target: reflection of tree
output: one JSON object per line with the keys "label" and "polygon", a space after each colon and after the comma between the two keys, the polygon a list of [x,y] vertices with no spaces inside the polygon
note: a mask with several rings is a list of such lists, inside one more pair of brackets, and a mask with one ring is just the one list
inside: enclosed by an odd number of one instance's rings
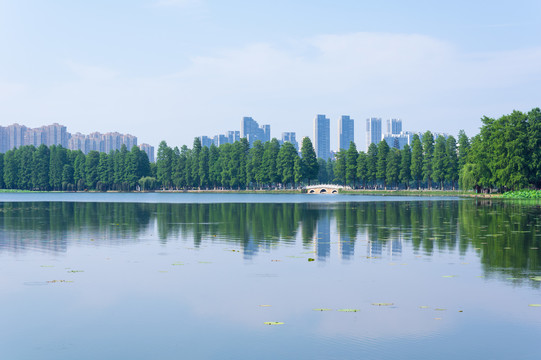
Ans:
{"label": "reflection of tree", "polygon": [[[393,254],[401,253],[403,242],[409,242],[414,250],[429,255],[435,252],[458,252],[462,254],[477,248],[486,273],[504,271],[517,278],[540,267],[541,245],[541,209],[537,206],[526,206],[521,203],[462,200],[450,201],[355,202],[330,204],[299,203],[295,204],[239,203],[187,204],[106,203],[39,202],[19,203],[0,203],[0,250],[21,251],[32,249],[65,252],[70,243],[94,239],[98,242],[135,242],[155,224],[159,240],[164,243],[177,238],[193,241],[194,246],[217,241],[226,242],[242,250],[246,259],[256,255],[260,249],[268,249],[279,244],[294,243],[299,236],[305,248],[315,248],[318,259],[326,261],[336,238],[342,259],[352,258],[358,239],[368,240],[368,248],[374,256],[387,250]],[[330,227],[335,219],[336,229]]]}
{"label": "reflection of tree", "polygon": [[522,203],[516,202],[505,202],[477,201],[475,202],[464,202],[460,204],[460,233],[474,248],[479,249],[481,260],[486,272],[502,271],[507,272],[515,278],[523,277],[525,271],[539,270],[541,254],[539,249],[541,245],[541,210],[539,206],[526,206]]}

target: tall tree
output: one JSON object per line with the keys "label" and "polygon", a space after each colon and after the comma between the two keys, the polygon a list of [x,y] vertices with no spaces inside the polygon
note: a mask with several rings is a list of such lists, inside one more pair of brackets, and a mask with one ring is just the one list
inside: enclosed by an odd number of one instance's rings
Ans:
{"label": "tall tree", "polygon": [[18,185],[18,161],[16,157],[16,149],[11,149],[13,150],[9,150],[5,153],[4,160],[4,181],[6,189],[16,189]]}
{"label": "tall tree", "polygon": [[163,189],[169,189],[172,185],[171,177],[172,161],[172,151],[165,141],[161,141],[158,148],[157,159],[157,180],[160,182]]}
{"label": "tall tree", "polygon": [[443,189],[444,181],[447,176],[447,160],[446,141],[444,137],[441,135],[436,138],[432,161],[432,168],[433,178],[438,184],[440,189]]}
{"label": "tall tree", "polygon": [[[317,180],[319,184],[324,184],[328,183],[333,179],[329,179],[329,177],[327,169],[327,163],[324,159],[320,158],[317,159],[318,163],[318,169],[319,167]],[[301,174],[304,174],[302,168],[302,161],[301,164]],[[304,179],[304,175],[300,176]]]}
{"label": "tall tree", "polygon": [[368,176],[367,169],[367,155],[364,151],[360,151],[357,160],[357,176],[358,180],[361,184],[361,186],[365,188],[366,186]]}
{"label": "tall tree", "polygon": [[376,182],[377,174],[378,152],[378,148],[375,143],[371,143],[368,148],[367,153],[366,170],[367,168],[367,181],[371,183],[375,189],[377,184]]}
{"label": "tall tree", "polygon": [[207,189],[209,186],[209,158],[210,154],[209,152],[209,148],[205,146],[205,147],[202,148],[199,159],[199,173],[200,187]]}
{"label": "tall tree", "polygon": [[341,149],[341,150],[334,154],[336,159],[334,163],[334,169],[333,167],[334,177],[334,182],[344,185],[346,184],[346,163],[347,151],[343,149]]}
{"label": "tall tree", "polygon": [[420,189],[420,183],[422,179],[423,173],[423,161],[424,163],[423,155],[423,151],[422,144],[418,135],[419,134],[414,134],[412,140],[412,144],[411,167],[411,173],[412,179],[416,181],[417,185],[417,189]]}
{"label": "tall tree", "polygon": [[460,171],[463,167],[468,161],[468,155],[470,148],[470,141],[466,134],[465,134],[464,130],[460,130],[458,136],[458,166]]}
{"label": "tall tree", "polygon": [[528,124],[528,147],[531,159],[529,163],[529,183],[533,185],[537,190],[541,188],[541,108],[534,108],[527,114]]}
{"label": "tall tree", "polygon": [[433,135],[430,131],[426,131],[422,136],[423,152],[423,180],[427,182],[428,187],[430,190],[432,186],[433,170],[432,165],[433,165],[434,141]]}
{"label": "tall tree", "polygon": [[220,178],[221,168],[219,158],[220,157],[219,148],[212,143],[209,152],[209,180],[214,189],[221,183]]}
{"label": "tall tree", "polygon": [[85,174],[86,172],[85,182],[88,187],[92,189],[95,189],[99,178],[98,173],[99,156],[100,156],[98,151],[93,150],[88,153],[86,157],[85,166]]}
{"label": "tall tree", "polygon": [[386,181],[386,177],[387,157],[390,149],[386,141],[382,140],[378,145],[376,174],[376,179],[383,182],[385,190],[387,185]]}
{"label": "tall tree", "polygon": [[359,154],[357,150],[354,142],[350,142],[350,145],[346,155],[346,180],[352,187],[356,188],[357,178],[357,162]]}
{"label": "tall tree", "polygon": [[308,183],[309,186],[311,181],[317,179],[319,170],[319,167],[316,154],[313,145],[309,137],[304,137],[302,141],[301,148],[302,167],[303,169],[304,178]]}
{"label": "tall tree", "polygon": [[386,183],[392,187],[397,186],[399,178],[400,168],[400,151],[395,148],[391,148],[388,153],[387,157],[386,172]]}
{"label": "tall tree", "polygon": [[281,179],[280,181],[284,187],[288,185],[288,184],[292,184],[293,188],[295,185],[295,162],[298,155],[296,150],[294,146],[289,142],[285,142],[280,148],[278,155],[277,164],[278,172]]}
{"label": "tall tree", "polygon": [[412,155],[410,146],[406,143],[401,151],[401,158],[399,178],[400,182],[404,184],[407,190],[409,188],[409,184],[411,180],[411,161]]}
{"label": "tall tree", "polygon": [[447,158],[446,169],[447,169],[446,174],[446,180],[450,183],[453,190],[456,188],[456,184],[458,180],[459,174],[457,151],[456,141],[453,136],[449,136],[446,142],[446,154]]}

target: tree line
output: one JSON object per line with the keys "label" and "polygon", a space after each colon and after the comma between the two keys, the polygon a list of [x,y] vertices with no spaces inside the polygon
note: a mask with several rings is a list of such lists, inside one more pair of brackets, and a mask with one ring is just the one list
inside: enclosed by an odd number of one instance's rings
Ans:
{"label": "tree line", "polygon": [[496,119],[485,117],[479,134],[469,139],[461,129],[457,140],[453,137],[434,136],[430,131],[413,135],[411,144],[399,149],[389,146],[386,141],[370,144],[366,152],[357,150],[355,143],[351,142],[349,148],[340,150],[330,160],[317,159],[311,140],[307,137],[303,138],[300,152],[289,142],[280,144],[276,138],[264,143],[256,141],[251,148],[246,139],[218,146],[202,147],[199,138],[195,138],[191,149],[186,146],[170,148],[164,140],[159,144],[156,163],[150,163],[146,154],[135,146],[129,151],[125,146],[108,154],[92,151],[86,154],[56,146],[24,146],[0,154],[0,189],[79,191],[83,190],[116,191],[150,190],[231,189],[237,190],[252,189],[295,188],[313,183],[333,183],[364,189],[453,189],[502,190],[541,187],[541,112],[538,107],[528,113],[514,112]]}
{"label": "tree line", "polygon": [[91,151],[86,155],[80,150],[74,151],[55,145],[48,147],[44,144],[37,147],[30,145],[10,150],[0,156],[0,184],[0,188],[43,191],[73,191],[94,190],[105,191],[110,190],[129,191],[138,189],[143,178],[152,176],[152,166],[146,153],[135,146],[129,152],[124,144],[120,150],[113,151],[108,154],[103,152]]}

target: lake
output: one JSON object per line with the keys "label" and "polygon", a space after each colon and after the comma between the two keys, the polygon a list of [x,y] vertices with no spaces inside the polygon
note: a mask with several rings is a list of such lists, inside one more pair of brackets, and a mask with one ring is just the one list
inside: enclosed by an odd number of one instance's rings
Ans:
{"label": "lake", "polygon": [[538,359],[541,330],[541,207],[535,204],[454,198],[341,195],[255,194],[105,194],[1,193],[0,200],[0,351],[3,359],[458,359]]}

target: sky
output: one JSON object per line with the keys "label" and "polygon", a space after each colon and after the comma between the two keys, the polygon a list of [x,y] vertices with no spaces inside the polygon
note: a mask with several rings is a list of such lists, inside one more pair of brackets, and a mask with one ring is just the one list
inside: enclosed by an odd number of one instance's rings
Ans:
{"label": "sky", "polygon": [[112,132],[129,133],[138,137],[138,142],[157,146],[162,139],[172,146],[192,145],[194,137],[239,130],[242,116],[250,116],[261,124],[271,124],[271,137],[280,138],[283,131],[295,131],[299,140],[304,136],[313,136],[313,119],[318,114],[325,114],[331,119],[331,149],[337,149],[338,117],[349,114],[355,121],[355,140],[359,149],[365,148],[365,120],[370,117],[402,118],[403,130],[445,132],[455,135],[463,128],[470,137],[478,133],[482,116],[497,117],[517,110],[526,112],[541,105],[541,1],[434,1],[290,0],[228,1],[196,0],[0,0],[0,125],[21,124],[32,127],[61,122],[71,133]]}

